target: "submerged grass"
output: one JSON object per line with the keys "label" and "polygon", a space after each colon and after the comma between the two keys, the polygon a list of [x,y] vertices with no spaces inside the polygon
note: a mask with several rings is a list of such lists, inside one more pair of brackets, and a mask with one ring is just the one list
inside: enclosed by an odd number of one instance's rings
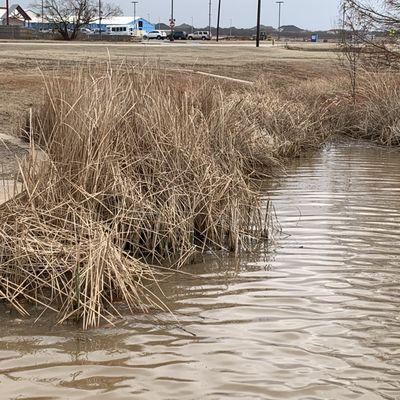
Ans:
{"label": "submerged grass", "polygon": [[[297,155],[306,149],[320,146],[333,133],[355,132],[372,136],[385,142],[398,140],[398,116],[389,109],[397,100],[388,100],[384,107],[390,118],[390,127],[383,133],[375,119],[384,112],[373,101],[383,92],[393,95],[392,82],[387,87],[368,81],[363,88],[364,105],[354,108],[343,90],[343,81],[338,78],[302,83],[295,87],[278,88],[271,82],[261,81],[251,87],[243,87],[210,79],[124,65],[116,67],[109,64],[104,69],[80,68],[73,71],[71,77],[48,76],[44,78],[46,89],[43,103],[31,115],[27,132],[32,144],[31,154],[21,167],[22,193],[0,207],[0,298],[7,300],[20,313],[27,314],[24,301],[35,302],[58,313],[60,323],[71,318],[81,319],[84,328],[96,326],[119,313],[114,302],[123,301],[132,311],[163,307],[162,300],[152,294],[149,284],[158,281],[166,268],[179,268],[197,251],[223,250],[237,253],[248,250],[268,239],[270,228],[269,207],[260,202],[259,182],[278,168],[283,158]],[[367,104],[369,116],[359,120],[360,112]]]}

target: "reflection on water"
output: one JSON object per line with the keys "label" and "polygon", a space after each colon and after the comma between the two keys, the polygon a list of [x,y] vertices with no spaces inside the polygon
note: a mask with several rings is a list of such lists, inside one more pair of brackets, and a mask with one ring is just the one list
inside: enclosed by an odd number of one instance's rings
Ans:
{"label": "reflection on water", "polygon": [[1,308],[0,359],[0,381],[1,399],[197,399],[399,399],[400,393],[400,199],[400,154],[371,147],[342,145],[325,150],[313,157],[296,161],[284,179],[272,188],[271,193],[284,231],[271,258],[261,255],[240,262],[215,260],[189,268],[197,277],[184,275],[165,283],[165,290],[171,297],[170,306],[178,317],[180,325],[168,313],[156,317],[140,316],[123,321],[115,328],[102,328],[84,334],[72,326],[54,327],[42,321],[32,328],[32,321],[21,320]]}

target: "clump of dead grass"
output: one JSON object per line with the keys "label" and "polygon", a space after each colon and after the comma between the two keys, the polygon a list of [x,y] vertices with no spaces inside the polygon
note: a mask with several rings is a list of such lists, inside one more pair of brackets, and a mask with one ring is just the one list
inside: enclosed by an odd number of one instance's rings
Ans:
{"label": "clump of dead grass", "polygon": [[161,71],[149,71],[143,68],[115,67],[108,65],[106,72],[87,68],[75,70],[71,78],[53,76],[45,79],[46,88],[45,101],[31,117],[29,134],[33,144],[47,155],[39,162],[32,151],[30,158],[21,168],[24,192],[0,208],[0,296],[22,313],[27,313],[23,300],[33,301],[57,312],[60,322],[70,318],[82,319],[84,328],[95,326],[118,312],[112,303],[123,300],[133,311],[163,305],[148,291],[148,283],[156,281],[161,267],[180,267],[195,251],[222,250],[237,252],[248,249],[268,237],[268,213],[260,202],[255,177],[276,163],[268,135],[261,135],[258,127],[234,116],[245,116],[246,106],[233,95],[226,99],[221,87],[209,81],[175,76],[173,81]]}
{"label": "clump of dead grass", "polygon": [[361,68],[358,74],[355,97],[352,94],[349,79],[345,74],[337,72],[328,77],[312,79],[279,89],[272,90],[266,85],[261,84],[262,92],[258,91],[257,96],[250,96],[253,106],[263,111],[258,114],[262,121],[260,125],[269,127],[272,135],[282,142],[287,137],[287,147],[283,146],[282,150],[284,155],[291,156],[309,148],[319,147],[327,137],[345,135],[358,139],[367,139],[388,146],[400,146],[400,75],[395,72],[369,72]]}
{"label": "clump of dead grass", "polygon": [[359,80],[358,97],[355,106],[355,123],[354,130],[355,134],[363,138],[370,139],[383,145],[390,146],[400,146],[400,76],[398,73],[378,72],[376,73],[365,73],[360,76]]}

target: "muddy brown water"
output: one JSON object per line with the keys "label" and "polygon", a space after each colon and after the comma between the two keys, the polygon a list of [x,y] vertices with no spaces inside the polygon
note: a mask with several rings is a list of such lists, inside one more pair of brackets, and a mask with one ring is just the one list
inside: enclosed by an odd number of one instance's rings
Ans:
{"label": "muddy brown water", "polygon": [[3,307],[0,316],[0,399],[119,399],[400,399],[400,153],[365,145],[337,145],[294,163],[285,177],[270,189],[283,231],[269,256],[262,253],[239,261],[213,259],[189,268],[197,277],[182,275],[164,284],[170,306],[180,321],[180,325],[167,313],[155,317],[144,316],[128,317],[114,328],[106,327],[85,333],[72,326],[55,327],[43,320],[32,326],[33,320],[23,320]]}

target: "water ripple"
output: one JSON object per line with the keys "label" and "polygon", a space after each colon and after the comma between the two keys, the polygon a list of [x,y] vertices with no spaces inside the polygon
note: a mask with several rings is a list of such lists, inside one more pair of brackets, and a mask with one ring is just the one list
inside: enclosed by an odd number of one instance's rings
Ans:
{"label": "water ripple", "polygon": [[283,230],[273,253],[247,257],[239,261],[210,259],[189,269],[196,277],[181,275],[165,283],[164,291],[171,297],[169,305],[180,322],[169,314],[129,317],[115,328],[103,328],[83,334],[72,327],[54,327],[43,322],[31,328],[31,321],[22,321],[13,315],[2,318],[4,328],[0,335],[0,374],[1,398],[48,399],[298,399],[400,399],[400,276],[399,269],[400,247],[400,154],[376,148],[357,145],[337,145],[309,158],[296,160],[282,180],[271,185],[266,194],[273,199]]}

